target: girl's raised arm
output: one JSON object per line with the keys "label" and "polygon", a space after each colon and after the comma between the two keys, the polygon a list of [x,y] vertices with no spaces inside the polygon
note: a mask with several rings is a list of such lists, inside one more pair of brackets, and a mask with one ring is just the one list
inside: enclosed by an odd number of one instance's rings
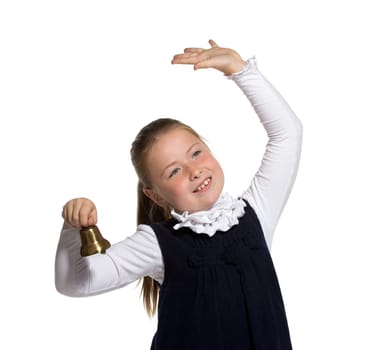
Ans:
{"label": "girl's raised arm", "polygon": [[268,141],[261,165],[251,182],[249,188],[244,192],[243,196],[250,204],[256,212],[264,232],[267,243],[270,249],[275,228],[292,189],[297,173],[301,153],[302,137],[302,124],[285,100],[258,70],[255,58],[251,58],[246,64],[245,68],[240,72],[230,76],[242,90],[249,100],[265,129],[268,136]]}
{"label": "girl's raised arm", "polygon": [[172,63],[179,64],[192,64],[194,69],[207,68],[213,68],[222,72],[237,83],[249,100],[264,127],[269,138],[261,165],[251,182],[249,188],[243,193],[242,197],[247,200],[254,209],[261,223],[268,246],[271,247],[274,230],[293,186],[296,176],[301,152],[302,136],[302,126],[298,118],[281,95],[266,79],[258,70],[255,57],[244,62],[238,53],[231,49],[219,47],[214,41],[210,40],[211,49],[195,48],[186,48],[183,53],[174,56]]}

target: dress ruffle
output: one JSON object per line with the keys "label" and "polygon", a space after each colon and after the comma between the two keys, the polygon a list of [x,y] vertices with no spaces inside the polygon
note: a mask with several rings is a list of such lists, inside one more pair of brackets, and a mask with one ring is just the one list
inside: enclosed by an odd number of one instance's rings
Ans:
{"label": "dress ruffle", "polygon": [[180,214],[173,210],[170,215],[180,222],[173,227],[177,230],[183,227],[189,227],[193,232],[206,234],[212,236],[218,231],[226,232],[234,225],[238,224],[239,218],[243,216],[245,212],[244,210],[246,203],[241,199],[234,198],[230,194],[224,193],[219,198],[209,210],[195,212],[190,214],[186,211]]}

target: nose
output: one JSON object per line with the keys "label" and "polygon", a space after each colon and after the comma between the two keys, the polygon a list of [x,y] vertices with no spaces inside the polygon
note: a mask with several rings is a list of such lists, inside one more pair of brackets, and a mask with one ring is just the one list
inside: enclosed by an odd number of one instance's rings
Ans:
{"label": "nose", "polygon": [[202,173],[202,169],[198,167],[192,167],[194,168],[190,168],[190,176],[191,180],[195,180],[201,177]]}

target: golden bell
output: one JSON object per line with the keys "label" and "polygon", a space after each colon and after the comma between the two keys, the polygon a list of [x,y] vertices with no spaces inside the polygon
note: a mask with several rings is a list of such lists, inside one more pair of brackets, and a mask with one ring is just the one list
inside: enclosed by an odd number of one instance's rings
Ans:
{"label": "golden bell", "polygon": [[83,227],[80,231],[81,240],[82,244],[80,254],[81,252],[81,256],[87,256],[92,255],[98,253],[105,253],[106,249],[107,249],[111,246],[109,242],[105,239],[104,239],[96,225],[92,225],[94,226]]}

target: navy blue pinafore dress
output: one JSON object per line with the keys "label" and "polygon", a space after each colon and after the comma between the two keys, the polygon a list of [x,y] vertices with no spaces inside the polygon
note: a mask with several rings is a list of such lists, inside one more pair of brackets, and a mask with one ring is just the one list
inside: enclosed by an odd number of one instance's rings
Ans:
{"label": "navy blue pinafore dress", "polygon": [[164,260],[165,277],[160,290],[158,309],[158,327],[151,346],[151,350],[288,350],[292,349],[286,316],[279,285],[270,254],[258,219],[253,209],[247,203],[244,216],[240,218],[239,223],[226,232],[219,231],[213,236],[195,233],[188,228],[174,229],[175,220],[151,225],[157,236]]}

